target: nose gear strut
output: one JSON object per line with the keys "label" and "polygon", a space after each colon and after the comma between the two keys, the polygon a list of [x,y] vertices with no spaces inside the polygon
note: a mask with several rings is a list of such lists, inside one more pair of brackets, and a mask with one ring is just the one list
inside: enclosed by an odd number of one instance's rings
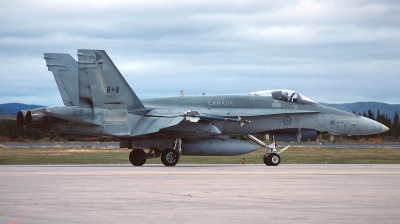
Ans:
{"label": "nose gear strut", "polygon": [[273,137],[273,141],[272,143],[268,145],[259,139],[252,135],[248,134],[246,136],[251,140],[257,144],[264,148],[267,148],[266,154],[263,155],[263,159],[264,163],[268,166],[278,166],[281,160],[279,154],[281,153],[290,147],[290,145],[289,145],[277,152],[277,146],[274,135]]}

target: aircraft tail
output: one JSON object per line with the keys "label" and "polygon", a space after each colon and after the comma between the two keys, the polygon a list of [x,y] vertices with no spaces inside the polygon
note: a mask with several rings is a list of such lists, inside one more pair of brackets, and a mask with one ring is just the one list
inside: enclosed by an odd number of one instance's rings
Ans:
{"label": "aircraft tail", "polygon": [[143,105],[104,50],[86,50],[78,49],[78,71],[79,93],[79,105],[86,105],[96,107],[103,107],[108,105],[117,106],[125,106],[129,109],[137,109],[144,108]]}
{"label": "aircraft tail", "polygon": [[52,71],[59,90],[65,106],[75,106],[79,105],[78,90],[78,65],[74,58],[69,54],[55,53],[44,53],[44,58],[46,61],[46,65],[49,71]]}

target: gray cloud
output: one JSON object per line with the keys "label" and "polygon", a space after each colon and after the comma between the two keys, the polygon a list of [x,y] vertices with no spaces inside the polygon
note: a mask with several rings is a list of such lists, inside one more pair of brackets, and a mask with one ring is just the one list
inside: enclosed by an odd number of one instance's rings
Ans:
{"label": "gray cloud", "polygon": [[75,57],[77,48],[105,49],[140,98],[177,95],[180,89],[184,89],[186,94],[239,94],[266,89],[294,89],[317,101],[329,102],[380,101],[391,103],[398,103],[400,48],[400,4],[396,1],[206,1],[46,1],[33,2],[17,0],[0,2],[0,59],[3,63],[0,79],[0,103],[19,102],[52,105],[62,105],[61,99],[51,73],[47,71],[42,53],[47,52],[69,53]]}

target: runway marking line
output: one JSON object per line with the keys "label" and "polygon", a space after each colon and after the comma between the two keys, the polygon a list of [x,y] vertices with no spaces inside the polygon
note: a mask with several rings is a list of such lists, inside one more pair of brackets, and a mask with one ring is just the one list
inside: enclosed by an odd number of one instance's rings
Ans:
{"label": "runway marking line", "polygon": [[400,171],[373,171],[369,170],[361,171],[313,171],[306,170],[298,171],[286,171],[282,170],[278,171],[274,170],[254,171],[212,171],[178,171],[180,170],[172,171],[107,171],[106,172],[100,170],[98,171],[94,171],[86,172],[88,171],[77,172],[75,171],[71,172],[67,171],[53,172],[8,172],[0,171],[0,176],[4,177],[9,176],[19,176],[34,175],[38,176],[55,175],[72,175],[76,176],[83,175],[97,175],[99,176],[104,175],[108,176],[113,175],[400,175]]}

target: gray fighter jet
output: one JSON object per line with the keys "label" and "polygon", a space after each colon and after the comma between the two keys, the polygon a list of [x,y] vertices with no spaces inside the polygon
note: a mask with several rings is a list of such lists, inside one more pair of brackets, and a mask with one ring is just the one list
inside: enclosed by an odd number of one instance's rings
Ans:
{"label": "gray fighter jet", "polygon": [[[277,151],[276,141],[315,141],[318,135],[367,135],[381,133],[389,129],[385,126],[367,118],[321,105],[301,94],[291,90],[269,90],[240,95],[187,96],[139,99],[108,56],[104,50],[78,50],[78,62],[68,54],[52,53],[45,53],[44,58],[49,71],[52,71],[65,106],[20,111],[17,115],[17,124],[23,128],[53,133],[67,137],[90,136],[103,136],[119,139],[120,147],[132,149],[128,160],[135,166],[141,166],[149,159],[159,157],[165,166],[175,166],[181,155],[224,156],[245,154],[256,150],[261,146],[266,148],[266,154],[262,157],[266,165],[277,166],[281,160],[279,154],[288,148]],[[256,138],[254,134],[274,136],[270,145]],[[228,138],[232,134],[243,134],[255,143]]]}

